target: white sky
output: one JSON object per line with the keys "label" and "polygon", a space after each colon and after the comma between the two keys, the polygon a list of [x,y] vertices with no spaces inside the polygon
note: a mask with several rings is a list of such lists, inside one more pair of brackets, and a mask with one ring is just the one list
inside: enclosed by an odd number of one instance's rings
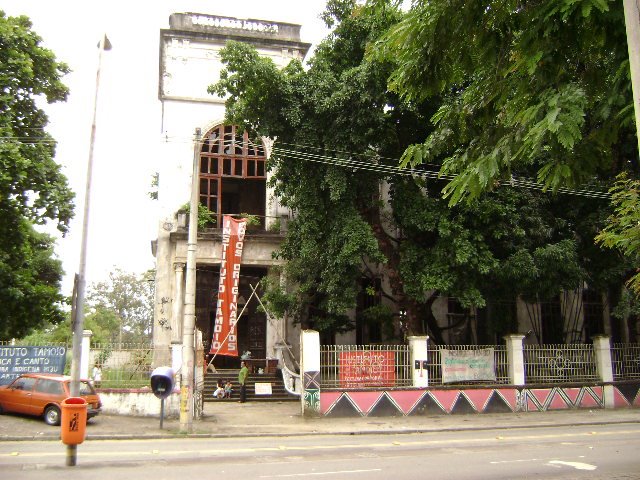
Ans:
{"label": "white sky", "polygon": [[87,284],[104,280],[115,267],[131,272],[140,273],[155,266],[149,242],[157,237],[157,216],[155,203],[148,198],[154,168],[153,148],[160,135],[160,104],[158,97],[159,29],[168,27],[169,15],[180,11],[302,24],[301,40],[315,44],[327,34],[319,15],[324,10],[325,0],[240,0],[232,1],[174,0],[136,1],[111,0],[107,2],[80,0],[4,0],[0,8],[9,16],[27,15],[32,20],[34,30],[43,40],[43,45],[54,52],[58,60],[67,63],[73,71],[63,79],[70,90],[68,102],[44,106],[50,120],[49,131],[58,142],[56,158],[76,195],[76,214],[67,237],[58,239],[56,250],[66,272],[61,293],[70,296],[74,274],[79,268],[86,175],[98,54],[97,43],[105,32],[114,47],[104,54],[102,63],[90,209],[86,272]]}

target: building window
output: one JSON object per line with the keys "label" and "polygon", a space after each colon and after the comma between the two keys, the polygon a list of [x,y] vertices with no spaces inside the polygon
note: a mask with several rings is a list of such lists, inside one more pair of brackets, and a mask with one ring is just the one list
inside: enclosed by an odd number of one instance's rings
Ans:
{"label": "building window", "polygon": [[248,132],[241,132],[237,126],[221,125],[212,129],[204,136],[200,154],[200,203],[215,213],[217,225],[221,225],[222,215],[227,214],[235,215],[246,213],[257,216],[260,221],[260,228],[264,229],[266,194],[266,159],[262,145],[257,144],[250,140]]}

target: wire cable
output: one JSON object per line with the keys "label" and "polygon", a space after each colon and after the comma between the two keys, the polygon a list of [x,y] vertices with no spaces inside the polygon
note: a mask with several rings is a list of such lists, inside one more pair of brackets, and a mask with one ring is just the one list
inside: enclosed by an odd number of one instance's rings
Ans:
{"label": "wire cable", "polygon": [[[351,169],[355,172],[360,171],[378,174],[386,176],[394,175],[416,177],[435,180],[453,181],[456,177],[455,175],[441,173],[428,167],[440,167],[433,164],[423,164],[424,168],[402,167],[375,163],[370,160],[359,160],[358,158],[372,158],[370,155],[339,150],[330,149],[309,145],[294,144],[283,142],[279,142],[273,146],[272,152],[281,155],[286,158]],[[610,200],[613,195],[609,192],[583,189],[579,190],[562,187],[552,190],[542,184],[526,178],[512,176],[509,180],[498,180],[499,185],[553,193],[577,196],[596,199]],[[51,137],[0,136],[0,143],[20,143],[25,145],[40,144],[58,144],[60,143]],[[192,143],[194,138],[176,136],[162,135],[159,140],[163,143]],[[349,158],[343,158],[313,153],[307,150],[328,151],[343,155],[349,156]],[[235,140],[228,140],[220,139],[223,146],[243,145]],[[375,155],[372,159],[379,160],[387,160],[399,164],[399,159]],[[266,156],[264,147],[258,144],[255,150]],[[293,148],[283,148],[277,145],[285,145]]]}

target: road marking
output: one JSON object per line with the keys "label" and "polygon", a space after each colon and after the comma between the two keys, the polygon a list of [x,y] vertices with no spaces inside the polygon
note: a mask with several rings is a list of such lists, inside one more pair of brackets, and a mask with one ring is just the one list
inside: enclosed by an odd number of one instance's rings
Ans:
{"label": "road marking", "polygon": [[[502,440],[496,440],[494,436],[454,439],[444,439],[405,441],[399,442],[395,440],[357,444],[301,445],[262,447],[199,448],[195,446],[191,449],[169,450],[115,451],[107,446],[123,442],[119,440],[111,440],[88,442],[83,450],[83,456],[90,457],[143,457],[155,455],[161,452],[168,457],[174,457],[182,455],[196,453],[201,457],[205,455],[216,455],[270,452],[326,451],[335,450],[378,448],[388,448],[400,445],[406,448],[426,446],[440,446],[462,444],[476,444],[480,443],[484,445],[488,442],[503,443],[511,441],[533,441],[547,439],[562,439],[591,437],[591,432],[533,435],[505,435]],[[0,453],[0,459],[19,456],[23,459],[35,457],[58,457],[66,455],[63,449],[58,452],[26,451],[15,451],[8,453]],[[640,429],[604,432],[597,433],[599,437],[630,435],[636,435],[640,433]],[[35,445],[42,446],[41,442],[26,442],[22,445]],[[94,450],[88,447],[98,447],[102,445],[108,450]],[[206,438],[197,443],[210,443],[210,439]],[[161,439],[157,443],[164,443],[169,440]],[[17,447],[17,442],[12,444]]]}
{"label": "road marking", "polygon": [[296,477],[312,476],[329,475],[342,474],[359,473],[363,473],[378,472],[382,469],[368,469],[366,470],[349,470],[337,471],[319,472],[299,473],[293,474],[289,474],[267,475],[261,476],[258,478],[273,478]]}
{"label": "road marking", "polygon": [[557,465],[563,465],[567,466],[572,467],[578,470],[585,470],[592,471],[597,469],[597,467],[593,465],[588,464],[579,462],[567,462],[558,460],[554,460],[547,463]]}
{"label": "road marking", "polygon": [[540,459],[533,458],[531,459],[520,459],[512,460],[496,461],[492,461],[488,463],[492,464],[507,464],[516,463],[533,462],[540,461]]}

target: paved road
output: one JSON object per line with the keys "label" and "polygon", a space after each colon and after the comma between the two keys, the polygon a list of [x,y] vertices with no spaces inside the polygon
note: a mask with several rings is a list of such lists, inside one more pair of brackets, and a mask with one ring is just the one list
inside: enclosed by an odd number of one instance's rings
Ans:
{"label": "paved road", "polygon": [[0,468],[6,478],[35,479],[58,479],[63,475],[81,479],[107,478],[111,480],[138,478],[151,478],[155,480],[182,478],[266,479],[311,478],[359,480],[415,479],[420,478],[461,480],[490,478],[494,480],[528,478],[559,479],[640,479],[640,424],[621,424],[455,431],[405,434],[313,435],[300,436],[113,440],[90,440],[78,447],[78,466],[65,467],[66,448],[56,441],[7,441],[0,443]]}
{"label": "paved road", "polygon": [[[398,417],[386,417],[310,418],[301,416],[300,405],[294,402],[236,403],[210,403],[205,404],[205,417],[194,422],[193,434],[197,435],[227,437],[266,435],[272,436],[281,435],[392,433],[414,433],[439,431],[495,428],[497,425],[506,428],[570,425],[595,425],[621,423],[640,423],[640,408],[630,409],[564,410],[548,412],[526,412],[494,414],[439,415]],[[87,430],[88,439],[126,439],[164,436],[170,438],[181,437],[178,418],[165,419],[163,430],[159,429],[159,418],[102,414],[90,420]],[[32,439],[59,440],[60,428],[47,426],[41,419],[7,414],[0,416],[0,449],[2,440]]]}

